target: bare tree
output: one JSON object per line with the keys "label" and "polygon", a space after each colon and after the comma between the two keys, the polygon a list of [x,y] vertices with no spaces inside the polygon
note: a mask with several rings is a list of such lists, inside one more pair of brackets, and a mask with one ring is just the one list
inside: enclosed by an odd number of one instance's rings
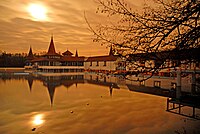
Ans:
{"label": "bare tree", "polygon": [[[98,24],[95,28],[91,26],[87,19],[86,20],[88,24],[90,29],[94,34],[95,38],[94,39],[95,42],[99,42],[106,45],[112,46],[113,50],[129,62],[130,67],[137,67],[142,65],[132,61],[140,59],[146,60],[149,59],[153,59],[159,61],[157,64],[152,67],[151,64],[142,71],[154,71],[164,66],[165,61],[170,58],[170,55],[182,50],[194,48],[199,48],[200,26],[200,21],[199,17],[200,13],[200,0],[152,0],[154,3],[150,6],[145,4],[142,11],[136,11],[132,8],[130,6],[125,0],[96,0],[100,4],[97,8],[97,13],[105,14],[105,15],[115,22],[108,24]],[[141,53],[142,58],[138,56],[135,60],[136,53]],[[162,53],[163,51],[167,51],[167,53]],[[173,50],[172,54],[170,52]]]}

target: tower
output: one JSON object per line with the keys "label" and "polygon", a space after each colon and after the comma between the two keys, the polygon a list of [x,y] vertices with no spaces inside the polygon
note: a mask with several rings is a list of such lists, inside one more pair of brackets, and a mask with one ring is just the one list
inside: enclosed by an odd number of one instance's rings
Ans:
{"label": "tower", "polygon": [[75,57],[78,57],[78,53],[76,49],[76,52]]}
{"label": "tower", "polygon": [[51,39],[49,47],[47,54],[48,55],[55,55],[56,53],[53,39],[53,36],[51,36]]}

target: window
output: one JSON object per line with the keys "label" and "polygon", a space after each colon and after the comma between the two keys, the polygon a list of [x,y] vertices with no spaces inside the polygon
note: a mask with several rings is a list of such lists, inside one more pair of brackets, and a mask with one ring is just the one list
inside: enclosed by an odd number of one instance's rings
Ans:
{"label": "window", "polygon": [[171,83],[171,89],[174,90],[176,89],[176,83],[172,82]]}
{"label": "window", "polygon": [[106,82],[106,77],[104,75],[104,82]]}
{"label": "window", "polygon": [[161,86],[161,81],[154,81],[154,87],[156,87],[160,88]]}
{"label": "window", "polygon": [[102,66],[106,66],[106,61],[104,61],[104,65]]}
{"label": "window", "polygon": [[92,66],[92,62],[90,62],[90,66]]}
{"label": "window", "polygon": [[140,65],[141,67],[145,67],[145,61],[140,61]]}
{"label": "window", "polygon": [[145,86],[145,81],[140,81],[140,86]]}
{"label": "window", "polygon": [[96,79],[97,83],[99,81],[99,77],[97,75]]}
{"label": "window", "polygon": [[96,66],[99,66],[99,62],[98,60]]}

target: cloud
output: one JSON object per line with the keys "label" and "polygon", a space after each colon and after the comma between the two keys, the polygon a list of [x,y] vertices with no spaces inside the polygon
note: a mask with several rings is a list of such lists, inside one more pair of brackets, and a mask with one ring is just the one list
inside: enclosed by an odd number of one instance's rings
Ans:
{"label": "cloud", "polygon": [[[92,41],[93,35],[89,30],[84,18],[84,11],[87,18],[94,28],[97,23],[107,23],[111,21],[101,14],[96,14],[96,9],[98,5],[95,0],[77,0],[70,1],[62,0],[45,0],[41,1],[35,0],[23,1],[19,0],[11,1],[6,0],[2,0],[0,3],[0,35],[0,50],[3,51],[15,53],[18,52],[28,52],[30,44],[33,48],[33,52],[38,53],[43,51],[47,51],[51,34],[54,33],[54,39],[56,43],[56,48],[58,52],[62,52],[67,49],[74,51],[78,49],[80,55],[90,56],[95,55],[103,55],[107,54],[108,50],[106,47]],[[44,21],[34,21],[30,14],[28,13],[27,8],[31,3],[41,4],[47,8],[47,14],[48,20]],[[128,0],[128,3],[135,9],[141,6],[141,2]],[[88,50],[88,48],[96,48],[92,49]]]}

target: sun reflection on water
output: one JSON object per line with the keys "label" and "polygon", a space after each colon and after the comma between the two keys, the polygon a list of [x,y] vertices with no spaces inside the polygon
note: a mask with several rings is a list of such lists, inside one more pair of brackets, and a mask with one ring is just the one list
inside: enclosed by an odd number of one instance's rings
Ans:
{"label": "sun reflection on water", "polygon": [[42,114],[38,114],[34,116],[33,119],[32,123],[35,125],[40,125],[44,123],[43,117],[45,116]]}

